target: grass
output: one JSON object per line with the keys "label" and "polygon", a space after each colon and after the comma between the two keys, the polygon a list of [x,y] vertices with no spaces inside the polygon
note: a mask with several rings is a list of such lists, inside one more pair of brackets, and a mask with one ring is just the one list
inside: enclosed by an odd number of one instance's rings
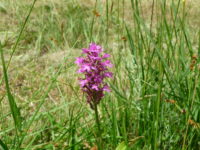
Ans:
{"label": "grass", "polygon": [[160,0],[118,0],[114,1],[108,0],[97,1],[87,0],[50,0],[32,1],[20,0],[16,1],[10,0],[1,0],[0,5],[0,40],[1,44],[0,79],[0,149],[6,150],[11,149],[49,149],[96,149],[98,132],[95,122],[95,115],[86,102],[77,82],[76,67],[73,60],[81,54],[80,48],[87,47],[91,41],[96,42],[104,47],[112,56],[114,78],[108,81],[112,89],[111,93],[107,93],[97,109],[100,116],[103,149],[108,150],[139,149],[186,150],[197,150],[200,146],[200,83],[199,78],[200,62],[200,23],[199,10],[200,2],[196,0],[178,0],[174,1]]}

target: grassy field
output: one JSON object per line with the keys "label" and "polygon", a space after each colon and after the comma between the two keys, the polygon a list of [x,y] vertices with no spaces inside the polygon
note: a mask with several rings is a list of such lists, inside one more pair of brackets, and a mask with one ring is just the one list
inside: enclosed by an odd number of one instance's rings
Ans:
{"label": "grassy field", "polygon": [[[194,150],[200,150],[200,27],[200,0],[194,0],[74,0],[0,0],[0,130],[0,150],[25,150],[60,150],[64,149],[79,150],[83,149],[88,150]],[[80,89],[78,81],[77,67],[74,63],[76,57],[81,56],[81,49],[88,47],[90,42],[95,42],[104,47],[106,53],[111,54],[111,60],[114,66],[111,70],[115,76],[111,79],[107,80],[113,92],[107,93],[98,106],[101,130],[101,136],[99,137],[95,120],[95,113],[86,102],[86,98]],[[97,143],[100,137],[101,144]]]}

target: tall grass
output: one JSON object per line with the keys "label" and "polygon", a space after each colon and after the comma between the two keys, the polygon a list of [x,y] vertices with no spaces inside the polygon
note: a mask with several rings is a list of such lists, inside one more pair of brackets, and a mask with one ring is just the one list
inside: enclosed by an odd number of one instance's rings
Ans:
{"label": "tall grass", "polygon": [[[200,111],[199,107],[200,101],[199,61],[200,49],[200,30],[196,26],[189,6],[194,8],[194,3],[180,0],[175,1],[159,0],[146,1],[134,0],[113,1],[105,0],[105,2],[98,0],[94,2],[76,1],[36,1],[32,3],[22,0],[18,3],[4,0],[0,6],[0,13],[11,18],[13,12],[20,16],[21,24],[12,24],[13,28],[0,26],[0,33],[11,32],[1,41],[2,45],[0,45],[2,73],[0,72],[2,79],[0,90],[0,149],[83,149],[94,149],[98,144],[95,139],[97,136],[94,113],[85,102],[86,101],[80,90],[77,81],[76,68],[74,64],[74,58],[80,55],[82,47],[88,46],[88,42],[93,41],[105,46],[105,50],[112,54],[113,71],[114,75],[113,79],[108,81],[113,91],[106,95],[98,109],[100,118],[103,149],[114,149],[118,150],[127,149],[159,149],[194,150],[199,149],[200,133]],[[28,12],[27,18],[22,19],[21,12]],[[200,5],[197,1],[195,5]],[[16,42],[11,41],[16,39]]]}

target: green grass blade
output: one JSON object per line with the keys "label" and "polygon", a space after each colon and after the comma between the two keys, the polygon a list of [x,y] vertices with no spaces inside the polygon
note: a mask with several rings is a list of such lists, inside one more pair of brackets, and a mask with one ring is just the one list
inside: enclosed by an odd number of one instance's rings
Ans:
{"label": "green grass blade", "polygon": [[130,47],[131,53],[133,57],[135,65],[136,63],[137,65],[136,57],[136,53],[135,55],[136,52],[134,51],[136,51],[133,39],[132,38],[131,33],[129,31],[128,27],[126,26],[127,35]]}
{"label": "green grass blade", "polygon": [[3,142],[0,138],[0,150],[2,147],[2,150],[8,150],[8,148],[4,142],[3,144]]}
{"label": "green grass blade", "polygon": [[15,54],[16,49],[21,37],[27,23],[31,13],[36,2],[36,0],[34,0],[31,6],[27,16],[23,24],[18,37],[14,46],[12,50],[12,52],[8,62],[7,67],[8,68],[12,59],[14,52]]}
{"label": "green grass blade", "polygon": [[6,66],[3,53],[2,46],[0,42],[0,49],[2,64],[3,68],[3,72],[6,86],[7,97],[8,97],[10,107],[13,118],[14,120],[15,126],[19,131],[21,128],[21,117],[20,112],[17,106],[13,96],[12,95],[10,90],[8,77],[7,72]]}
{"label": "green grass blade", "polygon": [[[8,69],[9,66],[11,62],[13,56],[19,43],[21,37],[27,23],[32,11],[35,4],[37,0],[34,0],[31,6],[27,16],[21,28],[20,32],[16,41],[13,48],[12,49],[11,55],[9,59],[8,63],[6,67]],[[3,79],[1,79],[0,82],[1,85]]]}

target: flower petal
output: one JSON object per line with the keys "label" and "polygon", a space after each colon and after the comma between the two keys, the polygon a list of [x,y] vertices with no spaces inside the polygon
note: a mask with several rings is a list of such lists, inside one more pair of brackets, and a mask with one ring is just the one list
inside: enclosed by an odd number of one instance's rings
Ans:
{"label": "flower petal", "polygon": [[93,86],[92,84],[92,89],[98,91],[99,90],[98,86],[94,84]]}
{"label": "flower petal", "polygon": [[107,77],[111,78],[113,75],[111,72],[106,72],[105,71],[104,76]]}
{"label": "flower petal", "polygon": [[87,80],[80,80],[80,84],[82,88],[83,87],[87,84]]}
{"label": "flower petal", "polygon": [[108,85],[106,85],[103,87],[103,91],[110,92],[111,91]]}
{"label": "flower petal", "polygon": [[78,65],[80,65],[84,62],[84,58],[80,57],[77,57],[75,63]]}
{"label": "flower petal", "polygon": [[103,59],[111,57],[110,56],[110,55],[105,53],[102,57]]}

